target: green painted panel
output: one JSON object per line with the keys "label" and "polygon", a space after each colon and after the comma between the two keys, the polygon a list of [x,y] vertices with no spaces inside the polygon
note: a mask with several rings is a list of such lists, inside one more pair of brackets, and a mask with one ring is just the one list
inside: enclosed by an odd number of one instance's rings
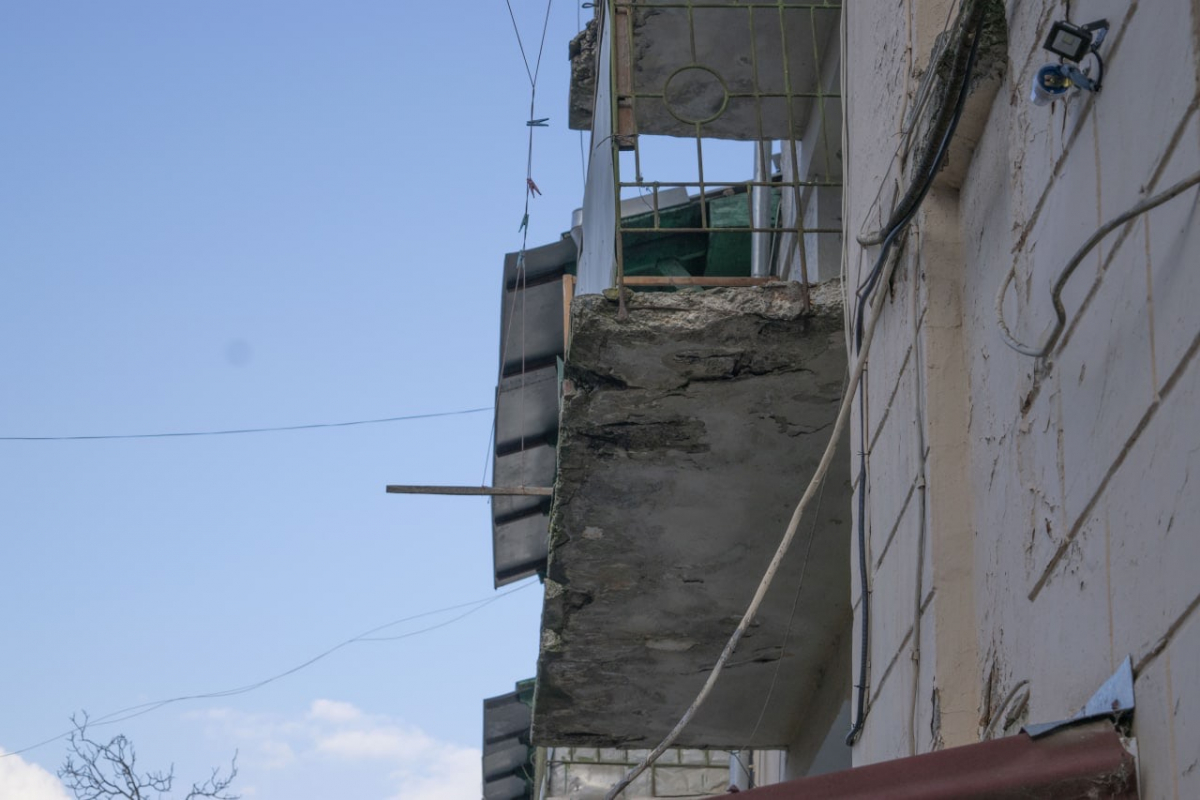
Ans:
{"label": "green painted panel", "polygon": [[[708,276],[731,277],[744,277],[751,275],[751,248],[752,234],[748,232],[719,232],[715,231],[709,235],[709,241],[704,274]],[[746,192],[714,198],[707,202],[710,229],[751,226],[750,204]],[[772,189],[770,217],[774,221],[778,212],[780,191]]]}

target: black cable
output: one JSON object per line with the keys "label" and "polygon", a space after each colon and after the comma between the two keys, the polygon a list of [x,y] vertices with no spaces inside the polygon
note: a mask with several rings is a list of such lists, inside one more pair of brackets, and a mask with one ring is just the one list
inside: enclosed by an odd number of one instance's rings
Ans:
{"label": "black cable", "polygon": [[970,49],[967,67],[950,122],[935,154],[930,171],[925,175],[911,205],[906,212],[887,233],[882,242],[880,253],[867,277],[856,292],[857,302],[855,328],[855,347],[856,353],[861,346],[863,330],[863,312],[882,270],[888,254],[896,239],[916,214],[932,186],[933,179],[940,170],[964,108],[977,55],[979,37],[977,32]]}
{"label": "black cable", "polygon": [[1093,92],[1099,92],[1102,88],[1104,73],[1104,63],[1102,58],[1096,48],[1092,48],[1090,52],[1094,56],[1097,63],[1097,76],[1095,81],[1094,81]]}
{"label": "black cable", "polygon": [[[920,203],[922,198],[914,191],[918,185],[914,182],[894,207],[887,225],[872,235],[858,237],[859,243],[866,247],[882,243],[886,232],[894,229],[904,217],[909,217]],[[963,15],[958,26],[964,35],[969,31],[978,32],[982,23],[984,8],[983,0],[976,0]],[[955,54],[947,84],[953,86],[959,80],[968,83],[971,71],[970,56],[965,57],[961,47]],[[943,106],[937,110],[930,135],[937,136],[939,131],[950,131],[957,123],[957,112],[951,112],[949,107]],[[940,155],[926,148],[921,155],[914,174],[935,174],[937,161]]]}
{"label": "black cable", "polygon": [[[863,335],[863,321],[867,305],[875,290],[884,266],[897,237],[913,218],[932,186],[934,179],[941,167],[958,124],[961,119],[977,57],[980,38],[978,27],[974,33],[965,71],[951,119],[932,162],[931,168],[924,176],[912,203],[883,239],[879,255],[866,279],[856,292],[855,353],[860,351]],[[857,709],[855,719],[845,741],[851,747],[861,734],[865,722],[869,634],[869,597],[865,515],[867,434],[865,423],[865,392],[860,385],[859,392],[860,434],[857,537],[859,553],[861,634],[859,678],[855,686],[857,690]]]}
{"label": "black cable", "polygon": [[[113,724],[147,714],[164,706],[190,700],[222,698],[250,692],[298,672],[353,643],[391,641],[408,638],[445,627],[477,612],[503,598],[537,584],[536,580],[487,598],[454,605],[394,620],[354,636],[291,668],[265,679],[239,687],[211,692],[179,696],[128,707],[88,720],[92,726]],[[387,637],[375,637],[371,635],[388,628],[417,619],[464,608],[468,610],[448,620],[400,635]],[[0,759],[16,756],[68,737],[74,731],[69,731],[14,751],[0,752]]]}
{"label": "black cable", "polygon": [[170,438],[231,435],[291,431],[369,425],[480,413],[493,410],[492,406],[466,409],[374,419],[332,423],[324,423],[270,427],[203,431],[105,435],[51,436],[0,436],[0,441],[69,441]]}
{"label": "black cable", "polygon": [[513,9],[510,0],[505,0],[508,10],[516,39],[525,68],[531,85],[536,83],[533,72],[530,67],[529,62],[523,44]]}

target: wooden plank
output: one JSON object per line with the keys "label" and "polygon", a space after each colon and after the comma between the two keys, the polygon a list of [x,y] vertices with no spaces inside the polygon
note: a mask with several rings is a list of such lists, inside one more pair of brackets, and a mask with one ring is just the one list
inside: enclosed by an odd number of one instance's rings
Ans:
{"label": "wooden plank", "polygon": [[735,277],[701,276],[678,277],[674,276],[625,276],[625,285],[630,287],[645,286],[686,286],[709,287],[743,287],[760,286],[772,282],[780,282],[779,277]]}
{"label": "wooden plank", "polygon": [[472,496],[553,496],[553,487],[530,487],[526,486],[508,487],[464,486],[389,485],[388,485],[385,492],[400,494],[422,494]]}
{"label": "wooden plank", "polygon": [[618,7],[613,11],[614,35],[612,46],[616,83],[616,131],[614,139],[621,151],[633,150],[635,146],[636,126],[633,104],[633,65],[631,47],[630,8]]}
{"label": "wooden plank", "polygon": [[575,291],[575,284],[576,276],[569,274],[564,274],[562,280],[563,304],[563,317],[564,359],[569,351],[571,320],[571,303],[573,299]]}

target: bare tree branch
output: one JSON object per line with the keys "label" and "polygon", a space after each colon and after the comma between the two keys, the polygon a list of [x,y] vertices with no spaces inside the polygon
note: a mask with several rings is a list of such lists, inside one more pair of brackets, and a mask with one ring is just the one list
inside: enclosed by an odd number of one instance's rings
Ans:
{"label": "bare tree branch", "polygon": [[[138,773],[135,747],[128,738],[119,734],[106,743],[99,743],[87,735],[89,719],[85,711],[71,718],[75,730],[69,735],[67,756],[57,775],[79,800],[162,800],[171,792],[174,780],[174,765],[165,771]],[[238,800],[239,796],[228,792],[237,774],[237,756],[235,752],[228,774],[223,776],[220,770],[214,768],[209,778],[202,783],[195,783],[183,800]]]}
{"label": "bare tree branch", "polygon": [[238,800],[239,796],[225,793],[238,774],[237,765],[237,751],[231,759],[230,769],[227,776],[222,777],[218,768],[213,768],[212,773],[208,779],[202,784],[194,784],[190,792],[186,795],[185,800],[194,800],[198,798],[210,798],[214,800]]}

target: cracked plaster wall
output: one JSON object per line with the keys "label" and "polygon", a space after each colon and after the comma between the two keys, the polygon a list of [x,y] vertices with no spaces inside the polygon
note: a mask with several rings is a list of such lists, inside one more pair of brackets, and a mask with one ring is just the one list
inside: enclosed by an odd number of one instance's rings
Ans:
{"label": "cracked plaster wall", "polygon": [[[1070,324],[1052,357],[1041,363],[1008,350],[998,335],[992,309],[995,289],[1015,261],[1018,275],[1005,309],[1016,336],[1034,343],[1053,318],[1048,287],[1077,247],[1104,221],[1199,168],[1200,4],[1188,0],[1057,2],[1008,1],[1008,57],[995,98],[967,112],[968,146],[958,147],[909,234],[880,322],[867,383],[869,553],[873,596],[869,716],[854,758],[860,764],[1013,732],[1025,722],[1071,716],[1128,653],[1135,665],[1143,798],[1200,798],[1200,578],[1200,495],[1190,473],[1200,468],[1200,313],[1200,212],[1194,189],[1113,234],[1091,253],[1063,293]],[[909,0],[849,5],[848,51],[871,56],[847,61],[849,153],[846,190],[851,233],[877,225],[908,178],[890,159],[949,4],[941,0]],[[1036,108],[1027,99],[1032,74],[1051,57],[1040,48],[1052,21],[1066,17],[1079,24],[1103,16],[1114,26],[1103,48],[1108,69],[1103,93]],[[847,237],[850,281],[855,282],[875,257]]]}

